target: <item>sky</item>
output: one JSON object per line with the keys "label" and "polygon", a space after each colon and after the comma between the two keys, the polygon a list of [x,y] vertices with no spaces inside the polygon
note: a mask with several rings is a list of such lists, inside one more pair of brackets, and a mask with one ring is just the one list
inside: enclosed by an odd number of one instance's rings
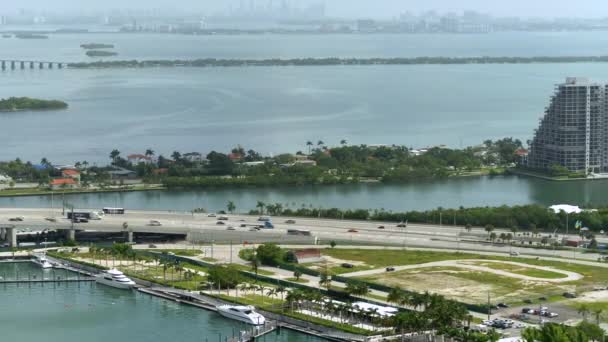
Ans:
{"label": "sky", "polygon": [[[608,17],[608,1],[604,0],[460,0],[286,0],[294,3],[303,5],[313,3],[323,2],[327,5],[328,15],[338,17],[391,17],[408,10],[416,12],[430,10],[449,11],[475,10],[498,16],[549,17]],[[173,8],[203,10],[213,12],[226,9],[231,5],[237,7],[241,0],[89,0],[1,0],[0,11],[4,12],[25,9],[39,8],[60,10],[74,8],[92,9],[129,8]],[[279,4],[282,0],[254,0],[261,4],[266,4],[270,1]],[[243,0],[247,5],[250,0]]]}

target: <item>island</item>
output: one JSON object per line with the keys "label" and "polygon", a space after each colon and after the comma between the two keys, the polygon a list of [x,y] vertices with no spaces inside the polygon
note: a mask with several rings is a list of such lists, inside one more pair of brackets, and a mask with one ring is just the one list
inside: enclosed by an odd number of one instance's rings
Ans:
{"label": "island", "polygon": [[95,49],[113,49],[114,47],[114,45],[110,44],[90,43],[86,44],[81,44],[80,47],[84,49],[90,50]]}
{"label": "island", "polygon": [[212,58],[181,60],[124,60],[83,63],[72,63],[67,66],[71,68],[134,68],[157,67],[282,67],[305,66],[366,66],[389,65],[449,65],[472,64],[520,64],[553,63],[608,63],[608,56],[555,56],[519,57],[431,57],[393,58],[307,58],[285,59],[276,58],[270,59],[218,59]]}
{"label": "island", "polygon": [[109,51],[91,50],[90,50],[86,52],[86,55],[90,57],[109,57],[118,55],[118,53]]}
{"label": "island", "polygon": [[13,112],[18,111],[37,110],[35,111],[44,110],[53,110],[66,109],[68,106],[68,104],[62,101],[56,100],[47,100],[37,99],[25,97],[10,97],[9,99],[0,99],[0,112]]}
{"label": "island", "polygon": [[47,39],[50,38],[46,35],[40,34],[27,33],[23,33],[21,34],[16,34],[15,37],[19,39]]}

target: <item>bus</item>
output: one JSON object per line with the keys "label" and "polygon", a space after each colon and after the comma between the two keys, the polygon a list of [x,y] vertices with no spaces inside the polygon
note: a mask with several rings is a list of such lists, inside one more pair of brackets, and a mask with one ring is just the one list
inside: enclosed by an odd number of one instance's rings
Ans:
{"label": "bus", "polygon": [[67,212],[67,217],[68,219],[79,218],[83,218],[91,220],[101,220],[104,213],[100,213],[92,211],[75,211],[73,212]]}
{"label": "bus", "polygon": [[307,236],[311,236],[311,232],[308,230],[290,229],[288,229],[287,232],[288,235],[294,235]]}
{"label": "bus", "polygon": [[115,215],[120,214],[125,214],[125,209],[123,208],[115,208],[106,207],[102,209],[105,214]]}

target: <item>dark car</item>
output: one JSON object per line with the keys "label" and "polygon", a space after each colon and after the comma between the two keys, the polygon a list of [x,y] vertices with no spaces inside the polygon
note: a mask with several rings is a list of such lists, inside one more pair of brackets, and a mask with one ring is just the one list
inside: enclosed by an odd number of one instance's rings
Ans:
{"label": "dark car", "polygon": [[81,217],[74,217],[72,220],[73,223],[87,223],[89,222],[88,219]]}
{"label": "dark car", "polygon": [[395,270],[395,268],[393,267],[387,267],[386,270],[386,272],[394,272]]}
{"label": "dark car", "polygon": [[218,221],[217,220],[216,225],[225,225],[225,222],[223,221]]}
{"label": "dark car", "polygon": [[354,268],[354,265],[353,265],[349,263],[345,263],[341,264],[341,267],[346,268]]}
{"label": "dark car", "polygon": [[576,294],[571,292],[566,292],[562,295],[566,298],[577,298]]}
{"label": "dark car", "polygon": [[12,222],[20,222],[24,221],[24,218],[22,217],[12,217],[14,218],[9,218],[9,221]]}
{"label": "dark car", "polygon": [[296,221],[291,219],[284,222],[287,224],[296,224]]}
{"label": "dark car", "polygon": [[240,227],[243,228],[247,227],[247,224],[241,224]]}
{"label": "dark car", "polygon": [[351,233],[358,233],[358,230],[354,229],[349,229],[348,232]]}
{"label": "dark car", "polygon": [[377,229],[385,229],[385,226],[381,225],[377,227],[379,228]]}
{"label": "dark car", "polygon": [[497,306],[497,308],[510,308],[508,307],[510,306],[505,303],[498,303]]}

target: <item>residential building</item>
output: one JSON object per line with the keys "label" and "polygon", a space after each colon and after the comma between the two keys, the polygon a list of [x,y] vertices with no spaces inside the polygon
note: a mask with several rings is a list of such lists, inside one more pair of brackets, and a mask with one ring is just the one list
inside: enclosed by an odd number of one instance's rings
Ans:
{"label": "residential building", "polygon": [[50,188],[53,190],[74,189],[79,187],[79,183],[78,183],[72,178],[57,178],[59,179],[54,179],[50,181]]}
{"label": "residential building", "polygon": [[571,172],[586,173],[584,174],[608,172],[608,102],[606,96],[606,85],[601,83],[595,83],[583,78],[567,78],[565,83],[557,85],[555,91],[531,143],[527,161],[528,167],[541,170],[548,170],[555,166],[560,166],[566,168]]}
{"label": "residential building", "polygon": [[12,178],[6,175],[2,174],[0,174],[0,183],[10,183],[12,180]]}
{"label": "residential building", "polygon": [[70,169],[64,169],[66,170],[62,170],[62,174],[63,178],[70,178],[74,179],[77,183],[80,183],[81,175],[79,171],[78,170]]}
{"label": "residential building", "polygon": [[192,152],[190,153],[186,153],[182,155],[182,158],[189,161],[189,162],[198,163],[203,162],[205,159],[201,153],[196,152]]}
{"label": "residential building", "polygon": [[133,171],[126,169],[122,168],[118,168],[118,169],[107,172],[109,173],[112,180],[129,180],[136,179],[137,177],[137,173]]}
{"label": "residential building", "polygon": [[135,164],[143,163],[145,164],[149,164],[153,163],[153,159],[149,156],[148,156],[141,154],[132,154],[127,156],[127,159],[130,163]]}

